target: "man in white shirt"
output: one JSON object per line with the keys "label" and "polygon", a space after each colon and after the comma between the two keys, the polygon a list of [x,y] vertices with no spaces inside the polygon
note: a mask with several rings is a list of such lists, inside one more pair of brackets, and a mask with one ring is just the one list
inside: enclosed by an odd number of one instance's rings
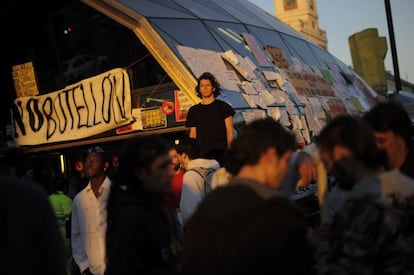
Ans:
{"label": "man in white shirt", "polygon": [[111,185],[111,181],[107,175],[110,164],[110,158],[101,147],[96,146],[88,150],[85,165],[85,172],[89,182],[87,186],[75,196],[73,202],[71,230],[71,237],[73,257],[79,268],[81,274],[88,274],[103,275],[106,267],[105,243],[107,222],[107,212],[106,207]]}

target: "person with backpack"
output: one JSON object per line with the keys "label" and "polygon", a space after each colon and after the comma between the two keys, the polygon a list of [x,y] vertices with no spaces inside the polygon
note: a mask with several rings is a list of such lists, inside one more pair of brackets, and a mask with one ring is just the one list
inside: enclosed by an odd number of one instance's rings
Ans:
{"label": "person with backpack", "polygon": [[206,186],[210,184],[211,176],[216,170],[220,168],[220,165],[218,161],[214,159],[206,159],[200,157],[200,150],[198,141],[194,138],[186,138],[179,143],[178,152],[180,155],[182,164],[186,171],[184,174],[180,204],[180,209],[184,226],[195,210],[200,202],[204,199],[210,187]]}
{"label": "person with backpack", "polygon": [[191,217],[187,222],[183,242],[183,252],[179,268],[180,275],[193,274],[285,274],[309,275],[315,274],[313,257],[311,248],[307,239],[308,229],[307,221],[302,210],[288,197],[279,190],[283,179],[289,168],[289,160],[296,147],[295,136],[271,117],[264,119],[258,119],[244,126],[231,145],[225,166],[228,172],[232,175],[230,181],[225,185],[215,189],[200,203]]}

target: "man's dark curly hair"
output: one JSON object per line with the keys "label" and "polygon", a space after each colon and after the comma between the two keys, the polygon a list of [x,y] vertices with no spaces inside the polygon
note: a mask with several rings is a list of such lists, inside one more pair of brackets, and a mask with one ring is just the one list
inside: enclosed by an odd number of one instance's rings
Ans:
{"label": "man's dark curly hair", "polygon": [[220,95],[220,85],[219,83],[213,74],[209,72],[204,72],[198,79],[196,88],[195,89],[196,92],[198,97],[201,98],[202,98],[202,96],[200,92],[200,84],[201,80],[210,80],[211,83],[213,87],[213,93],[215,98]]}

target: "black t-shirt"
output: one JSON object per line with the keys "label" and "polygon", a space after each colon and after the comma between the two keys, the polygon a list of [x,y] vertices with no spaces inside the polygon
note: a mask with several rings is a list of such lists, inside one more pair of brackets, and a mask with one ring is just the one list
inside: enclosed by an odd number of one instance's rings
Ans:
{"label": "black t-shirt", "polygon": [[203,156],[207,156],[214,152],[227,150],[227,138],[225,124],[225,118],[235,115],[235,112],[230,105],[223,101],[215,99],[211,104],[205,105],[200,103],[192,106],[189,110],[187,117],[186,126],[189,127],[196,127],[198,141],[199,141],[201,153]]}
{"label": "black t-shirt", "polygon": [[[108,223],[106,239],[107,243],[107,255],[108,261],[105,274],[109,275],[116,274],[175,274],[176,267],[181,249],[181,238],[176,230],[177,222],[173,215],[164,202],[160,200],[158,194],[150,194],[143,190],[137,190],[133,191],[124,190],[115,184],[111,190],[110,196],[108,202]],[[166,217],[170,217],[171,221]]]}

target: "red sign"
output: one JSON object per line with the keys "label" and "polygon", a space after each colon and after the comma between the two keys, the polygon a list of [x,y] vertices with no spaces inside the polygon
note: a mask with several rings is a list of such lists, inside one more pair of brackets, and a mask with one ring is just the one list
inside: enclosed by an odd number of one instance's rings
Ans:
{"label": "red sign", "polygon": [[167,115],[170,115],[174,113],[174,102],[173,102],[169,100],[164,100],[162,103],[161,109],[163,110],[161,111]]}

